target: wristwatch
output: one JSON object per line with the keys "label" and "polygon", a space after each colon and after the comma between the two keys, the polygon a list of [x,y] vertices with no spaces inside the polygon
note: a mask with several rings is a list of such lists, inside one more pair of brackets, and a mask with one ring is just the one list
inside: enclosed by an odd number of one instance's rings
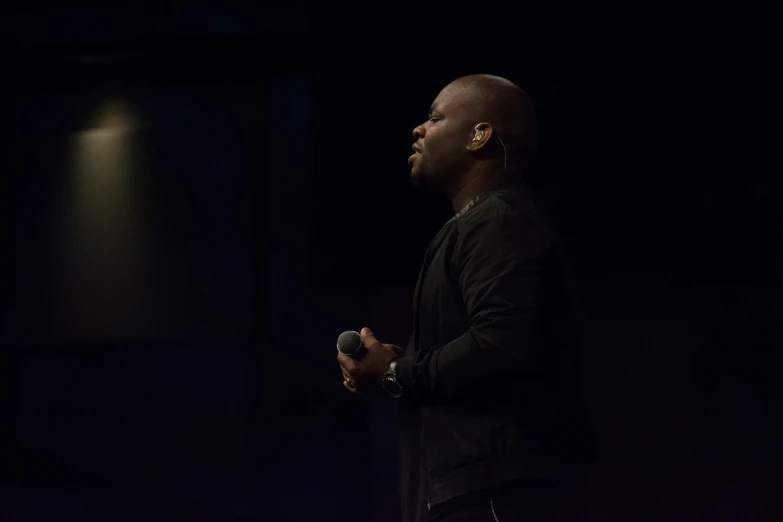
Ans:
{"label": "wristwatch", "polygon": [[382,384],[383,388],[393,397],[398,398],[403,395],[403,389],[396,377],[396,367],[397,361],[392,361],[383,377]]}

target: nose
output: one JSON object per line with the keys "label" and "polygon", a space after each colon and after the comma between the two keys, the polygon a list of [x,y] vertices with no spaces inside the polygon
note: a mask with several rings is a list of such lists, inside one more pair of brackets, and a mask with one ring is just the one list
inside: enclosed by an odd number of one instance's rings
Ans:
{"label": "nose", "polygon": [[413,137],[417,139],[417,140],[423,138],[425,135],[425,129],[423,124],[418,126],[413,129]]}

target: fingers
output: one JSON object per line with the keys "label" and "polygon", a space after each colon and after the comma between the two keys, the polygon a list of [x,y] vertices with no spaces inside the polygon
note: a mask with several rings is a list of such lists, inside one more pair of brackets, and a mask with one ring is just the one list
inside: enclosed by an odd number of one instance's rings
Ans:
{"label": "fingers", "polygon": [[361,392],[353,386],[352,386],[350,382],[344,380],[343,384],[346,389],[350,392],[356,394],[361,394]]}
{"label": "fingers", "polygon": [[355,386],[356,377],[351,373],[356,371],[357,367],[356,362],[348,356],[341,353],[338,353],[337,359],[340,366],[343,378],[343,386],[349,391],[356,394],[361,393]]}
{"label": "fingers", "polygon": [[346,355],[339,353],[337,359],[344,377],[346,381],[351,382],[355,380],[354,375],[357,369],[356,363],[353,359]]}
{"label": "fingers", "polygon": [[354,381],[351,375],[345,368],[341,368],[342,375],[344,380],[343,383],[344,387],[349,391],[353,393],[359,393],[359,392],[354,383]]}
{"label": "fingers", "polygon": [[356,387],[354,383],[354,379],[351,375],[345,368],[341,367],[341,370],[343,378],[343,386],[349,391],[357,394],[361,393]]}
{"label": "fingers", "polygon": [[344,368],[350,371],[354,370],[356,367],[356,361],[347,355],[338,352],[337,359],[339,365]]}

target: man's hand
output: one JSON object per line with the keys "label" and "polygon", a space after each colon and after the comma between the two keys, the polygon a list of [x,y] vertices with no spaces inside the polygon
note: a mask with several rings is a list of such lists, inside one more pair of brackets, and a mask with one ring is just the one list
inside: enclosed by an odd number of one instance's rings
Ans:
{"label": "man's hand", "polygon": [[360,333],[365,347],[367,351],[359,361],[339,352],[337,358],[342,371],[344,379],[343,385],[351,392],[358,393],[375,385],[380,385],[383,377],[391,362],[402,356],[402,349],[396,345],[379,343],[369,328],[363,328]]}

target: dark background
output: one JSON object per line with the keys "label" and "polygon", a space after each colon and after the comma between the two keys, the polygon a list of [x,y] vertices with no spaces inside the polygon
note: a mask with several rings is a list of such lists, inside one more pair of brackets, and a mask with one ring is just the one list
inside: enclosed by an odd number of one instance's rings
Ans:
{"label": "dark background", "polygon": [[529,180],[551,208],[576,274],[587,321],[585,393],[599,437],[599,460],[590,484],[591,521],[765,521],[783,518],[779,420],[780,230],[777,171],[759,152],[772,143],[773,105],[767,96],[778,59],[771,24],[752,16],[538,17],[502,11],[463,15],[417,12],[380,14],[216,6],[189,8],[3,11],[3,56],[0,296],[0,520],[146,520],[396,521],[395,402],[352,397],[342,389],[333,346],[340,331],[370,326],[383,342],[404,344],[409,336],[412,292],[425,247],[449,215],[448,202],[416,192],[406,177],[412,127],[424,120],[438,90],[459,75],[484,72],[506,76],[530,92],[541,118],[541,147]]}

